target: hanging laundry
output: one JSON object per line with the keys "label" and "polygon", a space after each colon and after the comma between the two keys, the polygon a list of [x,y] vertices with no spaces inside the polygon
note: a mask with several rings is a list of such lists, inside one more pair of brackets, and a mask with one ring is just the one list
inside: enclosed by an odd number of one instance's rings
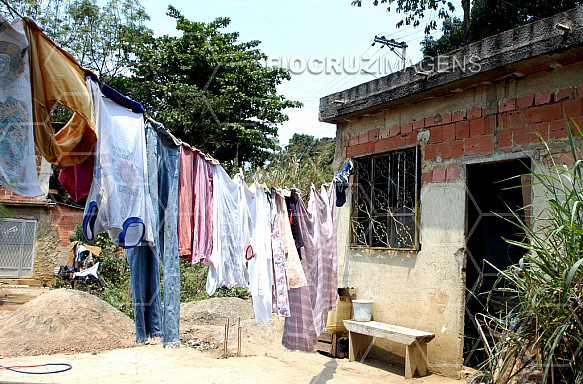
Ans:
{"label": "hanging laundry", "polygon": [[298,253],[300,260],[302,259],[301,249],[304,245],[303,238],[301,232],[299,228],[298,220],[297,203],[296,199],[292,195],[285,197],[286,204],[290,221],[291,230]]}
{"label": "hanging laundry", "polygon": [[[78,201],[83,197],[88,195],[93,180],[94,154],[92,153],[86,160],[79,164],[72,166],[63,167],[59,173],[58,179],[67,193],[69,193],[74,201]],[[106,84],[98,80],[97,76],[90,72],[85,75],[98,83],[102,93],[106,97],[119,105],[130,109],[136,113],[144,113],[145,111],[141,104],[124,96]]]}
{"label": "hanging laundry", "polygon": [[[166,130],[163,125],[151,119],[147,119],[145,124],[149,191],[153,205],[154,237],[154,245],[147,243],[127,250],[126,255],[130,264],[130,276],[136,320],[136,342],[145,342],[148,336],[156,336],[162,333],[162,342],[164,346],[179,347],[180,291],[180,269],[179,265],[177,224],[178,220],[178,176],[180,164],[180,152],[181,142]],[[162,260],[163,270],[164,298],[163,315],[160,306],[160,282],[158,258]],[[160,327],[160,315],[162,315],[162,322]]]}
{"label": "hanging laundry", "polygon": [[336,206],[341,207],[345,204],[346,200],[346,191],[349,186],[349,178],[354,172],[354,166],[351,160],[348,161],[343,170],[334,177],[333,182],[336,189],[336,193],[337,197]]}
{"label": "hanging laundry", "polygon": [[273,310],[280,316],[286,317],[290,316],[288,292],[286,277],[286,270],[287,266],[285,252],[279,224],[279,218],[277,214],[277,208],[275,202],[275,191],[272,187],[271,192],[271,236],[272,248],[273,270],[274,281],[273,282]]}
{"label": "hanging laundry", "polygon": [[287,207],[285,202],[285,198],[282,191],[277,191],[274,195],[282,238],[286,255],[287,265],[286,273],[288,285],[288,288],[292,288],[305,287],[307,284],[306,278],[297,250],[292,234],[287,211]]}
{"label": "hanging laundry", "polygon": [[252,194],[252,198],[249,207],[252,224],[251,233],[251,245],[253,252],[248,263],[250,286],[256,320],[259,322],[268,322],[272,311],[273,262],[272,257],[271,226],[271,208],[268,196],[268,191],[265,186],[255,182],[249,189]]}
{"label": "hanging laundry", "polygon": [[148,172],[146,160],[144,123],[143,116],[129,110],[102,96],[99,85],[88,78],[88,86],[91,90],[98,130],[100,137],[96,147],[95,156],[94,178],[88,198],[83,219],[83,231],[86,238],[91,241],[99,233],[107,230],[112,241],[121,247],[130,248],[140,244],[143,240],[153,243],[152,213],[153,209],[147,188]]}
{"label": "hanging laundry", "polygon": [[183,143],[180,150],[180,165],[179,176],[178,199],[178,222],[177,226],[178,236],[178,247],[180,257],[192,262],[192,250],[193,228],[194,221],[193,218],[194,213],[193,210],[194,206],[193,204],[194,158],[195,154],[189,145]]}
{"label": "hanging laundry", "polygon": [[233,181],[220,165],[212,164],[211,169],[213,173],[213,195],[214,199],[213,210],[213,248],[210,259],[209,272],[207,278],[206,292],[210,295],[214,294],[217,288],[223,286],[248,288],[249,277],[244,262],[244,253],[249,245],[249,235],[250,219],[247,204],[243,203],[246,198],[240,184],[239,175]]}
{"label": "hanging laundry", "polygon": [[337,293],[336,211],[334,205],[336,197],[335,188],[327,189],[323,186],[321,195],[312,186],[308,208],[305,207],[298,190],[294,189],[290,193],[298,202],[297,207],[300,227],[304,240],[304,257],[302,261],[308,285],[300,288],[290,289],[289,294],[291,316],[285,319],[282,343],[287,349],[309,352],[313,351],[319,336],[326,326],[326,317],[329,310],[334,310]]}
{"label": "hanging laundry", "polygon": [[90,190],[93,179],[94,157],[92,153],[87,159],[80,164],[62,168],[59,173],[58,179],[61,184],[74,201],[78,201],[83,197],[88,195]]}
{"label": "hanging laundry", "polygon": [[[82,162],[90,155],[97,140],[97,136],[89,92],[85,79],[86,72],[70,54],[58,46],[42,32],[32,19],[26,18],[26,32],[30,46],[30,56],[33,108],[34,136],[36,147],[49,163],[58,163],[64,166],[76,165]],[[51,123],[51,115],[55,105],[66,106],[75,113],[64,127],[55,133]]]}
{"label": "hanging laundry", "polygon": [[207,157],[201,152],[197,150],[194,154],[193,163],[193,174],[194,178],[193,183],[193,222],[192,251],[191,260],[193,264],[203,262],[208,265],[213,248],[213,173],[211,169],[211,159]]}
{"label": "hanging laundry", "polygon": [[32,109],[28,42],[24,30],[23,19],[16,19],[11,23],[0,15],[0,63],[2,67],[2,73],[0,73],[0,129],[2,133],[0,140],[0,184],[19,195],[30,197],[43,195],[39,185],[35,157],[33,132]]}

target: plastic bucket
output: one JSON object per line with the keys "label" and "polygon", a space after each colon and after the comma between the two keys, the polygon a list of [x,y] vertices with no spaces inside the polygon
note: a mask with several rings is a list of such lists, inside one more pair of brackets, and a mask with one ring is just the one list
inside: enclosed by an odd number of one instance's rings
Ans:
{"label": "plastic bucket", "polygon": [[374,300],[352,300],[353,307],[354,321],[370,321],[372,316],[372,312]]}

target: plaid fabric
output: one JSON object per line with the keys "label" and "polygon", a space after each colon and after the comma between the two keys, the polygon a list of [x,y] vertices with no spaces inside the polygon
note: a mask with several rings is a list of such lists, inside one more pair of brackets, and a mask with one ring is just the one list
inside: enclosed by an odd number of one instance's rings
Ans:
{"label": "plaid fabric", "polygon": [[313,351],[320,333],[325,329],[328,311],[334,310],[337,297],[337,263],[335,189],[322,187],[321,195],[313,186],[310,195],[309,208],[306,207],[297,190],[291,190],[298,202],[298,214],[300,227],[304,241],[304,247],[302,263],[308,286],[289,290],[289,299],[291,316],[285,320],[282,344],[289,349],[309,352]]}

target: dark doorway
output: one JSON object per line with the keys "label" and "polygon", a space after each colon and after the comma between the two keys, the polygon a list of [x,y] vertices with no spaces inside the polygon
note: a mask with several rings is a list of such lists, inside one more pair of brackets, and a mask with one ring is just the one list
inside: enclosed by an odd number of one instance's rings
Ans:
{"label": "dark doorway", "polygon": [[[512,219],[511,210],[517,212],[523,221],[526,215],[522,208],[530,203],[530,187],[520,187],[529,183],[526,177],[516,177],[529,173],[530,159],[515,160],[484,164],[467,165],[467,185],[466,204],[467,208],[466,225],[466,300],[464,330],[464,365],[474,367],[485,360],[482,343],[475,320],[475,313],[485,313],[486,297],[479,294],[491,290],[497,278],[497,271],[483,261],[487,260],[501,270],[518,262],[525,252],[523,248],[508,244],[504,239],[524,241],[525,235],[518,227],[504,219]],[[487,308],[491,314],[495,314],[497,310],[494,304]]]}

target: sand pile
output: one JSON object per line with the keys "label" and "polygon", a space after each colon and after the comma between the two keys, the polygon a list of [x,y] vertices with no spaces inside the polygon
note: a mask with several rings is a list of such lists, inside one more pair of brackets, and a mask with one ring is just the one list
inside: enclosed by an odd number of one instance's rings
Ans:
{"label": "sand pile", "polygon": [[87,352],[128,347],[134,345],[135,335],[134,321],[104,301],[95,296],[80,291],[65,289],[60,289],[48,292],[25,304],[10,316],[0,319],[0,355],[6,357],[11,356],[48,354],[62,352]]}
{"label": "sand pile", "polygon": [[185,303],[181,304],[180,311],[181,322],[202,324],[219,325],[224,325],[228,317],[231,323],[236,322],[239,317],[243,320],[254,318],[254,313],[252,303],[239,298],[231,297],[225,297],[223,298],[213,298],[205,300]]}

